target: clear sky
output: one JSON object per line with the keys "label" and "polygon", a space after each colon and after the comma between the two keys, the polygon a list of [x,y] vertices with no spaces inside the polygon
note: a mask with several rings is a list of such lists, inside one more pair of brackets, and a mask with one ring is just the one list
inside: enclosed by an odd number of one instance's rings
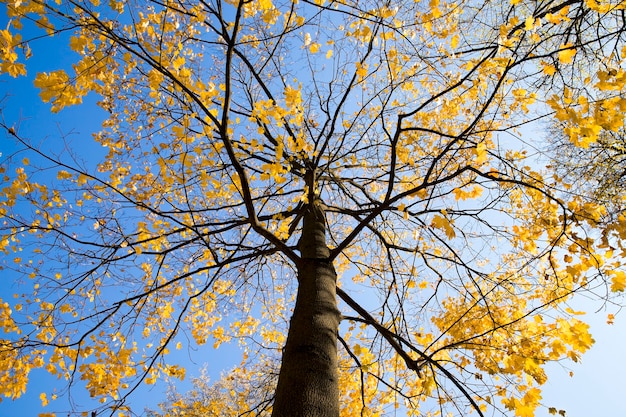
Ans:
{"label": "clear sky", "polygon": [[[544,389],[543,401],[544,405],[567,410],[567,417],[626,417],[626,402],[624,398],[624,377],[626,373],[626,356],[623,351],[626,344],[626,314],[617,315],[614,325],[607,325],[606,318],[608,313],[617,313],[615,309],[587,315],[581,318],[591,323],[596,344],[588,354],[584,356],[581,364],[566,363],[564,367],[553,364],[549,369],[549,379]],[[69,140],[74,151],[87,157],[96,154],[90,139],[90,133],[98,128],[102,116],[96,111],[85,115],[85,107],[67,109],[57,115],[50,114],[48,105],[41,103],[30,79],[26,78],[15,80],[3,75],[0,79],[0,104],[5,122],[19,126],[19,132],[35,141],[46,140],[54,141],[64,137]],[[28,395],[16,401],[5,399],[0,403],[0,417],[31,417],[40,412],[53,411],[53,405],[42,409],[38,394],[43,391],[50,391],[50,386],[58,382],[41,372],[32,374]],[[52,41],[43,41],[31,44],[34,54],[29,66],[63,67],[67,65],[67,56],[57,49],[58,38]],[[134,411],[139,411],[145,406],[155,407],[163,397],[162,387],[145,388],[140,391],[132,404],[138,406]],[[205,358],[214,377],[225,363],[232,361],[237,352],[227,352],[228,347],[224,346],[213,356]],[[0,298],[12,298],[11,274],[0,270]],[[0,152],[7,156],[13,150],[7,140],[0,140]],[[190,376],[197,375],[204,361],[190,365]],[[0,29],[6,26],[4,11],[0,9]],[[93,97],[88,100],[86,108],[93,108]],[[548,416],[547,412],[540,410],[536,417]],[[68,409],[58,400],[58,410]],[[85,403],[87,399],[76,397],[77,403]],[[574,371],[574,377],[569,376],[569,370]]]}

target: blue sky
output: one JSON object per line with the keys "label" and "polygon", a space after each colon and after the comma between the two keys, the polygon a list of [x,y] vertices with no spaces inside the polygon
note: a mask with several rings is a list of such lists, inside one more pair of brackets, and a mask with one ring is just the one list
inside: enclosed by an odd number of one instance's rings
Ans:
{"label": "blue sky", "polygon": [[[567,368],[557,365],[549,366],[549,380],[544,388],[543,405],[567,410],[567,417],[588,417],[599,415],[606,417],[626,417],[626,402],[622,396],[624,375],[626,375],[626,357],[623,352],[626,341],[626,317],[618,314],[614,325],[607,325],[606,318],[608,313],[617,313],[616,309],[603,311],[582,317],[591,324],[596,344],[589,353],[584,356],[581,364],[566,363]],[[0,76],[0,98],[5,98],[0,103],[5,121],[19,128],[20,133],[36,142],[46,140],[54,142],[64,138],[71,144],[72,150],[86,157],[91,157],[98,154],[91,141],[90,134],[98,128],[103,115],[94,106],[94,97],[88,97],[85,106],[67,109],[56,115],[50,113],[48,105],[41,103],[30,78],[11,79],[7,76]],[[43,391],[50,392],[50,387],[58,382],[41,371],[33,373],[27,394],[15,402],[4,398],[0,405],[0,417],[25,417],[36,416],[39,412],[68,409],[61,398],[44,409],[40,407],[39,393]],[[62,68],[72,59],[57,48],[60,41],[56,39],[44,40],[30,46],[35,50],[28,67]],[[229,346],[224,346],[211,356],[195,355],[206,360],[190,365],[190,376],[197,375],[205,361],[212,374],[216,378],[225,363],[233,363],[237,351],[228,352]],[[145,405],[154,408],[163,396],[163,386],[143,387],[134,398],[133,404],[139,412]],[[0,298],[11,298],[11,274],[0,270]],[[6,156],[12,152],[11,145],[5,140],[0,143],[0,152]],[[79,395],[74,399],[81,404],[87,404],[89,400],[84,396]],[[6,27],[4,12],[0,11],[0,28]],[[540,410],[536,417],[548,416],[547,412]],[[586,309],[585,303],[581,302],[580,309]],[[569,376],[569,370],[574,371],[574,377]],[[181,385],[182,390],[190,384]],[[588,308],[597,308],[595,303]],[[197,367],[197,372],[192,371],[192,367]]]}

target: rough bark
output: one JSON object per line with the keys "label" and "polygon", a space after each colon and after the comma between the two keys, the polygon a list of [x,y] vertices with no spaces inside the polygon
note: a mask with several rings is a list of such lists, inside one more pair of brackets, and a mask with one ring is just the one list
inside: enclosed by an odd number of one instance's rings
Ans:
{"label": "rough bark", "polygon": [[296,302],[283,355],[272,415],[274,417],[339,417],[337,345],[337,334],[340,318],[336,297],[336,273],[332,264],[329,260],[329,251],[325,241],[325,219],[323,207],[315,201],[308,206],[304,215],[303,229],[299,244],[302,259],[297,266],[299,284]]}

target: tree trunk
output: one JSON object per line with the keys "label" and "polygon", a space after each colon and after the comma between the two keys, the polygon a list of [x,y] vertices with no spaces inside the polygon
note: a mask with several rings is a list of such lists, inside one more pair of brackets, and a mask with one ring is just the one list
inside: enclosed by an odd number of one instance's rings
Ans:
{"label": "tree trunk", "polygon": [[296,302],[283,355],[281,367],[272,416],[277,417],[339,417],[337,343],[337,334],[340,318],[336,297],[336,273],[332,264],[329,260],[329,251],[325,241],[325,216],[321,205],[316,200],[306,208],[302,235],[298,244],[302,258],[297,266],[299,284]]}

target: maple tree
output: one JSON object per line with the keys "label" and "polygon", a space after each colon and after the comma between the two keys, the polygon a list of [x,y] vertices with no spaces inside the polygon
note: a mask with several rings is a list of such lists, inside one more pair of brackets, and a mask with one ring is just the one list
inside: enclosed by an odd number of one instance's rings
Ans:
{"label": "maple tree", "polygon": [[609,211],[619,214],[622,210],[623,189],[626,184],[625,159],[624,147],[625,139],[623,128],[616,131],[601,131],[596,141],[585,147],[576,146],[556,123],[553,127],[555,133],[549,146],[553,158],[553,163],[559,175],[580,179],[573,184],[586,191],[592,198],[603,202]]}
{"label": "maple tree", "polygon": [[[3,0],[10,23],[0,33],[0,65],[5,77],[27,76],[28,59],[40,36],[57,36],[74,52],[71,68],[51,68],[31,76],[53,113],[82,103],[84,96],[95,95],[108,115],[94,139],[106,153],[93,167],[74,155],[55,153],[22,134],[12,121],[2,121],[6,135],[20,149],[2,160],[4,183],[0,197],[2,268],[16,278],[17,297],[0,302],[0,394],[15,399],[24,393],[30,372],[41,367],[75,390],[84,388],[102,403],[98,411],[131,415],[128,399],[140,384],[153,384],[162,377],[184,378],[185,366],[171,359],[176,348],[239,342],[245,355],[241,366],[203,398],[172,402],[164,412],[172,416],[191,406],[206,415],[340,416],[377,415],[402,407],[409,416],[452,413],[532,415],[540,405],[546,362],[577,359],[594,343],[587,326],[567,304],[578,291],[606,299],[626,288],[622,257],[625,249],[626,215],[609,216],[603,203],[572,188],[572,178],[558,175],[529,152],[541,142],[526,130],[533,122],[555,118],[572,144],[582,148],[624,128],[624,2],[587,0],[491,2],[318,0],[88,1]],[[55,394],[51,392],[40,394],[45,406]]]}

